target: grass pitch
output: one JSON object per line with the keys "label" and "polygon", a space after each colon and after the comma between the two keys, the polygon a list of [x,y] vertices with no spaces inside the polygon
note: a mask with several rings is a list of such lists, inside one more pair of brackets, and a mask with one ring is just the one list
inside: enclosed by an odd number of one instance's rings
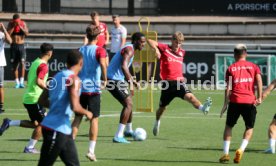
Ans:
{"label": "grass pitch", "polygon": [[[146,141],[140,142],[130,140],[132,144],[118,144],[112,143],[112,139],[117,129],[121,106],[108,92],[104,91],[102,97],[102,115],[99,122],[99,135],[96,147],[96,155],[99,162],[93,163],[90,162],[84,157],[88,150],[88,123],[83,121],[76,141],[80,161],[81,165],[114,166],[135,166],[139,165],[148,166],[170,166],[179,165],[196,166],[209,165],[211,166],[220,164],[218,161],[222,154],[222,149],[223,143],[222,138],[225,122],[225,117],[219,118],[220,109],[223,103],[224,95],[224,91],[194,91],[194,93],[202,102],[210,95],[213,99],[213,105],[209,114],[205,116],[200,112],[192,107],[189,103],[185,102],[180,99],[175,99],[170,105],[161,120],[160,134],[156,137],[152,135],[152,128],[155,118],[155,113],[135,113],[133,117],[133,128],[142,127],[147,131],[148,137]],[[241,161],[240,165],[248,165],[252,166],[267,165],[274,165],[276,155],[264,154],[262,151],[268,147],[267,130],[269,124],[275,112],[273,108],[276,108],[276,96],[273,92],[268,98],[258,109],[256,124],[253,137],[246,150]],[[39,155],[24,154],[23,150],[31,136],[32,130],[16,127],[10,127],[0,138],[0,166],[28,166],[37,165],[39,157]],[[7,117],[11,119],[28,119],[28,116],[22,104],[23,89],[17,89],[7,86],[5,90],[5,104],[6,112],[0,115],[0,122]],[[234,164],[233,161],[235,151],[240,145],[244,129],[244,125],[242,119],[240,119],[234,129],[230,150],[231,161],[228,164]],[[156,109],[160,95],[160,91],[154,91],[154,105]],[[41,148],[42,140],[36,146],[37,150]],[[59,158],[55,165],[63,165]]]}

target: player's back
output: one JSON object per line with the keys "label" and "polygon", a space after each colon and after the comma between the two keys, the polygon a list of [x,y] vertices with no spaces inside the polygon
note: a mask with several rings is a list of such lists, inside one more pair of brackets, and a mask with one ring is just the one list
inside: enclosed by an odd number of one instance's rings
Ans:
{"label": "player's back", "polygon": [[254,87],[256,79],[256,74],[260,74],[260,70],[258,66],[255,64],[251,62],[249,62],[245,60],[240,60],[229,66],[226,73],[226,81],[229,82],[229,85],[232,85],[232,92],[230,96],[230,101],[236,103],[240,103],[253,104],[256,98],[254,94]]}

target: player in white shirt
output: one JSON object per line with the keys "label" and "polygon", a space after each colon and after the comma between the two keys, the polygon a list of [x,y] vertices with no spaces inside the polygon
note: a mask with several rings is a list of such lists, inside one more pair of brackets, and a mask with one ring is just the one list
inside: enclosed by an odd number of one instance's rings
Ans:
{"label": "player in white shirt", "polygon": [[113,15],[112,18],[114,25],[111,30],[111,42],[110,55],[109,59],[111,60],[114,55],[125,45],[127,36],[127,30],[122,24],[121,26],[119,15]]}
{"label": "player in white shirt", "polygon": [[3,23],[1,21],[0,24],[0,114],[4,112],[3,108],[4,102],[4,91],[3,87],[4,83],[4,66],[6,66],[5,52],[4,51],[5,43],[11,44],[12,42],[12,40],[5,27]]}

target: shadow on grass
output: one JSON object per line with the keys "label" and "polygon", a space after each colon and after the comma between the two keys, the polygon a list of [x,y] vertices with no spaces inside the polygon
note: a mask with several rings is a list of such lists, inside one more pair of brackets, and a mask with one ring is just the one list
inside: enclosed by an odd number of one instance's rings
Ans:
{"label": "shadow on grass", "polygon": [[7,141],[15,141],[18,142],[16,141],[23,142],[28,142],[30,140],[28,139],[7,139]]}
{"label": "shadow on grass", "polygon": [[110,160],[119,161],[132,162],[130,161],[135,162],[141,162],[156,163],[206,163],[219,164],[218,162],[212,161],[200,161],[178,160],[159,160],[143,159],[134,159],[124,158],[126,159],[118,158],[99,158],[99,160]]}
{"label": "shadow on grass", "polygon": [[[0,151],[0,155],[1,153],[5,154],[10,153],[15,153],[22,154],[23,153],[23,149],[22,148],[22,152],[8,151]],[[1,159],[0,158],[0,160],[1,160]]]}
{"label": "shadow on grass", "polygon": [[3,161],[15,162],[24,161],[33,161],[38,162],[38,160],[34,159],[21,159],[11,158],[9,159],[0,159],[0,162]]}
{"label": "shadow on grass", "polygon": [[[223,149],[221,148],[194,148],[178,147],[168,147],[166,148],[176,149],[191,150],[207,151],[223,151]],[[248,149],[245,150],[245,153],[263,153],[263,150],[253,149],[248,148]],[[237,150],[235,149],[230,149],[231,152],[235,152]]]}

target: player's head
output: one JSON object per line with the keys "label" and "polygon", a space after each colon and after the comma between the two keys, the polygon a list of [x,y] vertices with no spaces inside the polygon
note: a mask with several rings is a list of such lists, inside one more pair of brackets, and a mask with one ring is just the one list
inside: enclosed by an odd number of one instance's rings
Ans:
{"label": "player's head", "polygon": [[98,35],[101,33],[101,32],[98,26],[92,25],[91,25],[87,27],[86,32],[86,36],[89,41],[92,41],[97,40]]}
{"label": "player's head", "polygon": [[73,67],[77,69],[78,73],[82,68],[83,64],[83,57],[81,53],[77,50],[72,50],[68,52],[67,57],[67,68],[69,69]]}
{"label": "player's head", "polygon": [[91,16],[92,24],[97,25],[99,24],[99,18],[100,14],[96,11],[92,11],[90,15]]}
{"label": "player's head", "polygon": [[142,50],[146,43],[146,39],[144,34],[139,32],[137,32],[133,34],[131,38],[131,42],[133,45],[135,50],[138,49],[138,50]]}
{"label": "player's head", "polygon": [[13,15],[13,20],[21,19],[20,18],[19,13],[18,15],[17,13]]}
{"label": "player's head", "polygon": [[246,58],[247,54],[247,48],[245,44],[237,44],[234,49],[234,56],[236,60],[238,60],[242,58]]}
{"label": "player's head", "polygon": [[172,36],[172,41],[171,39],[172,44],[172,48],[175,49],[179,49],[184,41],[184,35],[179,31],[175,32]]}
{"label": "player's head", "polygon": [[40,58],[42,58],[46,57],[46,60],[48,60],[52,57],[53,51],[54,48],[52,44],[47,43],[43,43],[42,45],[41,43],[40,50],[41,53]]}
{"label": "player's head", "polygon": [[112,20],[115,26],[119,26],[120,24],[120,20],[119,15],[112,15]]}

